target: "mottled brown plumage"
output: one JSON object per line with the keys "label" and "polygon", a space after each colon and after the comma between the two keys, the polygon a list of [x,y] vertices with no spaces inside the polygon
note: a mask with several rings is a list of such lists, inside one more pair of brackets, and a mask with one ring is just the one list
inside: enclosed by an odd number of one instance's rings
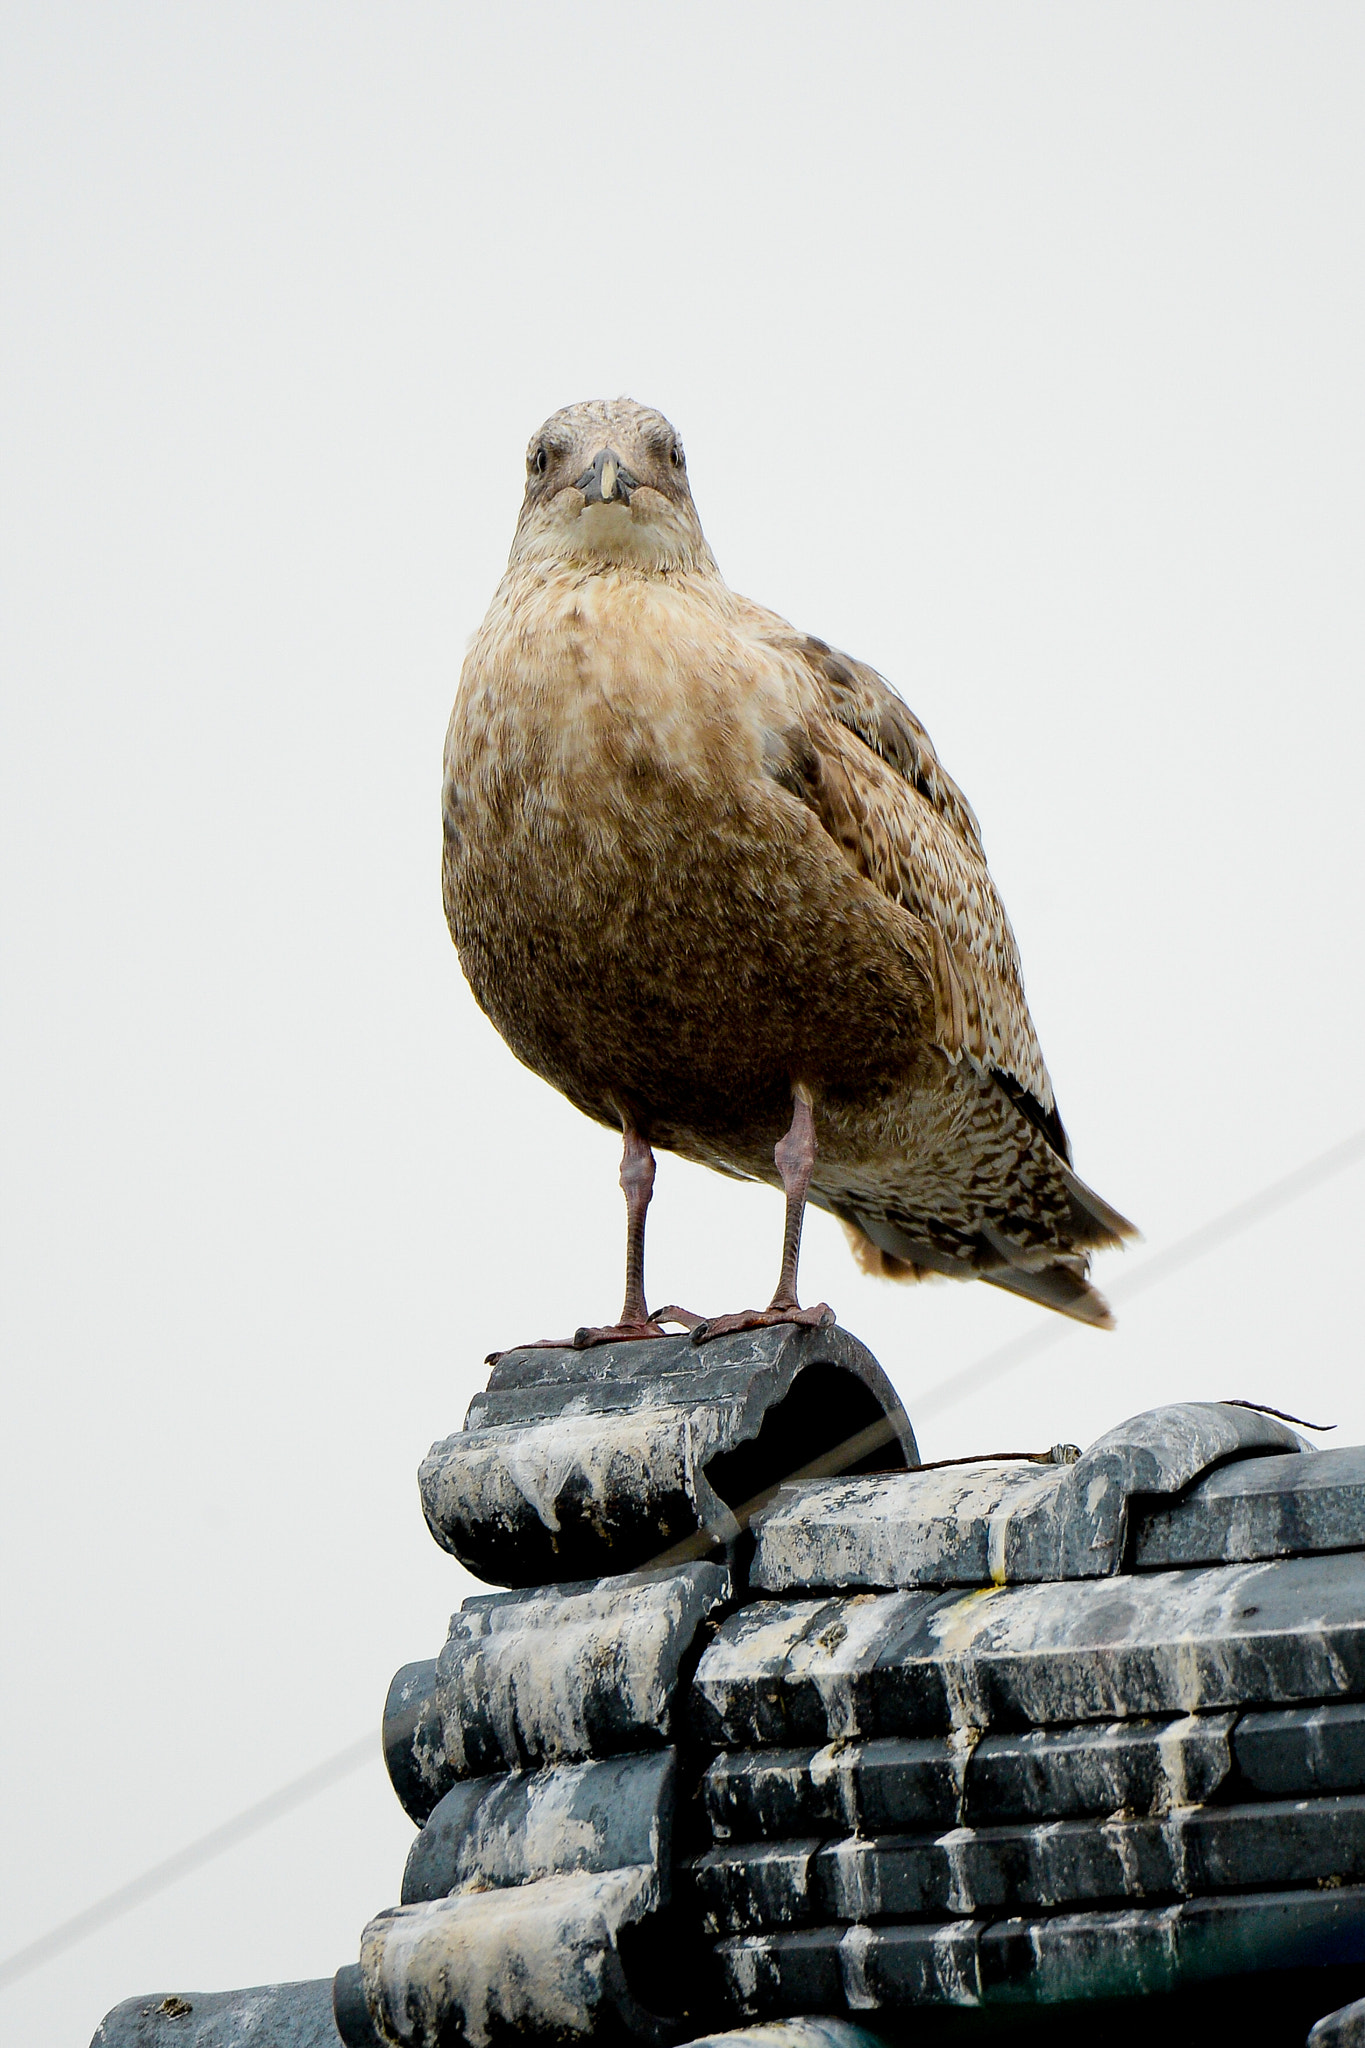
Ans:
{"label": "mottled brown plumage", "polygon": [[1094,1323],[1109,1313],[1085,1278],[1089,1248],[1117,1242],[1131,1227],[1077,1179],[1024,997],[1015,939],[987,868],[976,819],[916,718],[880,676],[729,590],[700,532],[676,435],[661,415],[623,399],[558,412],[530,445],[526,494],[507,571],[466,660],[446,745],[444,894],[449,925],[474,994],[516,1054],[591,1117],[728,1173],[774,1182],[773,1148],[799,1094],[812,1102],[819,1149],[809,1195],[844,1221],[866,1266],[908,1277],[931,1271],[987,1280]]}

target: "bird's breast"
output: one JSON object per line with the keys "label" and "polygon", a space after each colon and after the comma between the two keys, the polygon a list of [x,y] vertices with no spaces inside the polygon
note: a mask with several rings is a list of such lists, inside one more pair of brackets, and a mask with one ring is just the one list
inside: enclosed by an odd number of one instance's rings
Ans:
{"label": "bird's breast", "polygon": [[768,671],[732,625],[690,591],[661,580],[600,574],[523,579],[521,588],[500,592],[466,663],[447,745],[447,771],[465,804],[519,787],[525,801],[544,806],[548,818],[559,809],[628,823],[654,791],[685,791],[712,803],[755,783],[771,748],[771,730],[792,720],[783,676]]}

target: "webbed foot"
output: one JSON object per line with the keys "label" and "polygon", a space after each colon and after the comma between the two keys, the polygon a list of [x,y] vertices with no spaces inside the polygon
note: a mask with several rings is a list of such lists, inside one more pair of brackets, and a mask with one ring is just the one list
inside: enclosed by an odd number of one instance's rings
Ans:
{"label": "webbed foot", "polygon": [[691,1330],[692,1344],[700,1345],[720,1336],[756,1329],[786,1324],[814,1328],[830,1328],[837,1320],[834,1310],[826,1302],[805,1308],[796,1305],[734,1312],[700,1321]]}
{"label": "webbed foot", "polygon": [[678,1333],[664,1328],[665,1323],[674,1323],[684,1330],[691,1330],[700,1325],[703,1320],[692,1312],[672,1304],[640,1321],[621,1322],[608,1326],[580,1326],[570,1338],[533,1340],[487,1354],[484,1362],[492,1368],[508,1351],[543,1348],[583,1350],[610,1343],[667,1337]]}

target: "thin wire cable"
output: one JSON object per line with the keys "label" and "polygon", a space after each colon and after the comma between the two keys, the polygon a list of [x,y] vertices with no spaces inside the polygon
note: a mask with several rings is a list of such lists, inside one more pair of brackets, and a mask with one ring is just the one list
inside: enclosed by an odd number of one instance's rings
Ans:
{"label": "thin wire cable", "polygon": [[[1137,1269],[1119,1276],[1107,1290],[1116,1302],[1131,1300],[1202,1258],[1365,1158],[1364,1128],[1145,1259]],[[1076,1324],[1060,1318],[1023,1334],[914,1395],[916,1422],[944,1413],[967,1395],[994,1382],[1021,1364],[1075,1334]]]}
{"label": "thin wire cable", "polygon": [[[7,1986],[352,1773],[378,1752],[372,1733],[282,1787],[0,1962],[0,1988]],[[1109,1289],[1115,1300],[1130,1300],[1217,1249],[1365,1158],[1364,1128],[1148,1258]],[[1059,1318],[991,1351],[915,1396],[916,1417],[942,1413],[967,1394],[993,1382],[1074,1333],[1076,1325]],[[844,1471],[890,1439],[891,1427],[883,1421],[864,1429],[791,1477],[831,1476]],[[696,1554],[698,1542],[710,1549],[719,1531],[704,1530],[683,1541],[654,1561],[656,1565]],[[742,1522],[777,1493],[774,1485],[737,1511]]]}
{"label": "thin wire cable", "polygon": [[88,1936],[356,1771],[364,1763],[377,1759],[380,1747],[373,1731],[324,1762],[312,1768],[44,1934],[0,1962],[0,1987],[8,1986]]}

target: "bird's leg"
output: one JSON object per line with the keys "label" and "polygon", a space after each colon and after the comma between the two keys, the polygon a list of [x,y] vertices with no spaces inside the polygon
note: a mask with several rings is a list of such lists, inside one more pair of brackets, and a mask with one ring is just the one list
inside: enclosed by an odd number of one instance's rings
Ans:
{"label": "bird's leg", "polygon": [[628,1125],[624,1131],[623,1154],[619,1177],[627,1208],[627,1231],[625,1293],[620,1320],[623,1325],[647,1323],[649,1319],[644,1288],[644,1257],[647,1210],[652,1197],[656,1168],[652,1148]]}
{"label": "bird's leg", "polygon": [[782,1180],[786,1203],[782,1261],[777,1288],[769,1306],[772,1311],[798,1308],[797,1269],[806,1202],[817,1151],[812,1104],[808,1092],[802,1089],[796,1095],[791,1126],[775,1148],[774,1159]]}
{"label": "bird's leg", "polygon": [[834,1324],[834,1312],[825,1302],[804,1310],[799,1305],[796,1286],[801,1235],[807,1196],[817,1151],[812,1101],[809,1090],[799,1084],[794,1091],[794,1106],[791,1126],[775,1148],[774,1157],[786,1199],[782,1262],[776,1291],[767,1310],[742,1311],[706,1320],[691,1330],[694,1345],[733,1332],[786,1323],[821,1328]]}
{"label": "bird's leg", "polygon": [[[627,1205],[627,1232],[625,1294],[619,1323],[604,1327],[582,1326],[574,1333],[573,1348],[583,1349],[611,1342],[668,1335],[659,1319],[649,1316],[644,1288],[644,1253],[646,1218],[655,1180],[655,1159],[650,1145],[629,1123],[625,1123],[620,1182]],[[689,1325],[697,1319],[672,1309],[662,1312],[668,1319]]]}

